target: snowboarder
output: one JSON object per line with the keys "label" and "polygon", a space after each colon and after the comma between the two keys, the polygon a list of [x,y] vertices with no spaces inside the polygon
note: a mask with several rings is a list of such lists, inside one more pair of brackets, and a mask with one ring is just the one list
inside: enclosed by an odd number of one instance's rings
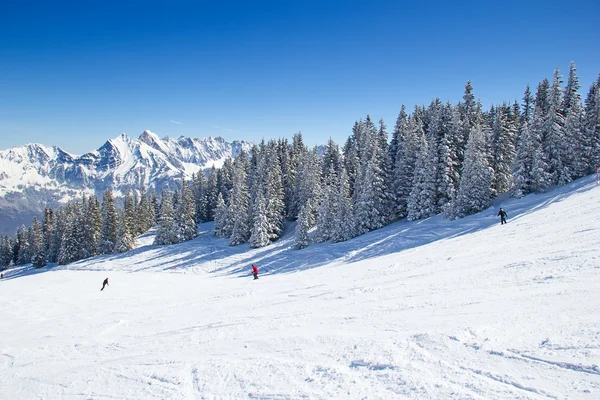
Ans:
{"label": "snowboarder", "polygon": [[101,290],[102,292],[104,288],[109,285],[108,282],[108,278],[106,278],[103,282],[103,284]]}
{"label": "snowboarder", "polygon": [[252,272],[255,280],[258,279],[258,269],[253,263],[252,265]]}
{"label": "snowboarder", "polygon": [[3,273],[0,273],[0,279],[3,279],[4,277]]}
{"label": "snowboarder", "polygon": [[497,215],[500,216],[501,220],[501,224],[504,224],[508,222],[506,220],[507,214],[503,209],[504,208],[500,208],[500,209]]}

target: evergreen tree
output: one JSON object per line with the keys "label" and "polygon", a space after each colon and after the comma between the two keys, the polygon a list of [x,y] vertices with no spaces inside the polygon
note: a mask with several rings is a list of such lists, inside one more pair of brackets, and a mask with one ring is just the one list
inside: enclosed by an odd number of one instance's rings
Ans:
{"label": "evergreen tree", "polygon": [[310,245],[310,241],[309,232],[313,225],[312,223],[313,217],[312,202],[309,198],[306,203],[301,207],[298,217],[295,230],[295,245],[297,249],[301,249],[306,247]]}
{"label": "evergreen tree", "polygon": [[61,242],[61,246],[58,255],[58,262],[61,266],[81,259],[80,254],[80,233],[78,225],[79,221],[72,207],[67,207],[65,215],[65,226]]}
{"label": "evergreen tree", "polygon": [[104,193],[101,207],[102,221],[102,227],[100,237],[100,251],[104,254],[109,254],[113,252],[116,244],[118,227],[117,214],[114,198],[111,190],[107,189]]}
{"label": "evergreen tree", "polygon": [[266,175],[264,185],[266,204],[267,217],[269,226],[268,230],[269,234],[269,239],[273,241],[278,239],[283,231],[283,226],[285,215],[284,193],[281,168],[278,157],[275,156],[275,142],[271,141],[268,145],[265,154],[267,158],[265,159],[266,171]]}
{"label": "evergreen tree", "polygon": [[564,118],[565,161],[571,174],[570,178],[575,179],[584,175],[587,167],[584,157],[585,141],[585,133],[583,129],[582,122],[583,110],[581,104],[581,97],[578,91],[580,86],[576,72],[576,67],[574,63],[571,63],[568,80],[564,93],[562,108],[562,114]]}
{"label": "evergreen tree", "polygon": [[100,238],[102,227],[102,216],[100,206],[96,197],[90,197],[86,204],[84,199],[83,204],[85,208],[83,209],[82,222],[83,239],[82,246],[85,250],[85,258],[86,258],[100,254]]}
{"label": "evergreen tree", "polygon": [[514,127],[511,123],[510,109],[506,104],[501,107],[498,107],[493,128],[493,160],[492,168],[494,172],[494,176],[492,188],[495,197],[510,190],[512,186],[512,167],[515,155],[516,132]]}
{"label": "evergreen tree", "polygon": [[50,236],[49,237],[50,242],[48,246],[48,260],[51,262],[58,262],[58,257],[62,242],[63,235],[66,228],[66,208],[59,208],[54,214],[54,227]]}
{"label": "evergreen tree", "polygon": [[600,165],[600,75],[597,81],[591,87],[586,97],[585,104],[585,108],[583,122],[583,153],[582,157],[585,162],[584,174],[588,174],[594,172]]}
{"label": "evergreen tree", "polygon": [[215,167],[213,166],[210,171],[210,173],[207,181],[206,194],[206,217],[207,221],[213,221],[214,219],[216,208],[218,195],[219,191],[217,179],[217,172]]}
{"label": "evergreen tree", "polygon": [[4,269],[12,265],[13,254],[11,245],[10,240],[8,235],[0,235],[0,269]]}
{"label": "evergreen tree", "polygon": [[179,242],[177,227],[175,220],[175,215],[172,200],[172,195],[167,191],[163,191],[160,209],[160,213],[157,232],[154,242],[155,245],[161,245],[174,244]]}
{"label": "evergreen tree", "polygon": [[131,191],[127,191],[126,195],[125,195],[123,208],[124,212],[123,219],[118,220],[121,223],[125,223],[128,230],[131,236],[135,237],[136,233],[138,230],[138,219],[135,212],[136,208],[136,203],[132,194]]}
{"label": "evergreen tree", "polygon": [[28,230],[25,225],[22,225],[17,232],[16,235],[19,247],[18,246],[17,259],[16,265],[20,265],[30,263],[32,258],[32,251],[31,244],[29,240],[29,234]]}
{"label": "evergreen tree", "polygon": [[394,168],[393,184],[394,196],[396,203],[396,214],[399,218],[403,218],[407,216],[408,212],[407,204],[413,185],[414,177],[418,156],[426,144],[423,128],[421,121],[413,114],[408,118],[406,136],[398,135],[398,142]]}
{"label": "evergreen tree", "polygon": [[230,226],[232,221],[228,220],[229,214],[228,216],[227,207],[224,201],[221,193],[218,194],[217,200],[217,204],[214,217],[215,224],[214,227],[214,232],[215,236],[221,238],[225,238],[229,237],[228,226]]}
{"label": "evergreen tree", "polygon": [[408,220],[416,220],[429,217],[435,214],[438,209],[436,194],[436,182],[434,172],[437,167],[437,157],[434,151],[430,151],[429,143],[426,142],[417,154],[418,158],[415,168],[413,186],[407,204]]}
{"label": "evergreen tree", "polygon": [[345,169],[342,169],[342,174],[339,180],[338,178],[337,197],[337,209],[332,211],[336,212],[334,218],[332,225],[331,240],[334,242],[340,242],[348,240],[356,236],[354,214],[350,194],[348,179]]}
{"label": "evergreen tree", "polygon": [[126,252],[135,248],[135,239],[130,230],[131,229],[128,223],[128,219],[131,218],[127,215],[127,211],[125,209],[121,209],[118,215],[118,224],[117,237],[114,250],[115,253],[121,253]]}
{"label": "evergreen tree", "polygon": [[298,202],[296,190],[297,186],[297,177],[300,160],[304,158],[308,150],[304,144],[301,133],[299,132],[293,136],[291,148],[289,148],[287,170],[288,170],[287,177],[287,181],[284,185],[287,213],[287,218],[294,221],[297,217],[300,210],[300,205]]}
{"label": "evergreen tree", "polygon": [[43,234],[42,227],[39,222],[36,216],[34,216],[32,225],[29,229],[29,240],[31,247],[31,252],[32,256],[31,261],[35,267],[42,267],[46,265],[47,261],[44,246]]}
{"label": "evergreen tree", "polygon": [[247,183],[246,161],[245,157],[240,158],[239,155],[234,162],[233,187],[229,207],[229,215],[234,217],[233,227],[230,239],[230,245],[234,246],[247,242],[250,236],[249,195],[249,191]]}
{"label": "evergreen tree", "polygon": [[482,130],[476,125],[471,132],[465,156],[464,170],[461,179],[456,197],[451,208],[450,218],[460,218],[481,211],[489,206],[492,195],[491,188],[493,176],[492,170],[488,164],[485,152],[486,145]]}
{"label": "evergreen tree", "polygon": [[564,117],[562,113],[562,94],[560,86],[562,82],[558,68],[554,71],[554,76],[549,98],[549,108],[544,121],[544,135],[542,141],[542,146],[544,154],[544,161],[548,168],[549,185],[565,184],[571,180],[569,169],[567,163],[567,155],[564,131]]}
{"label": "evergreen tree", "polygon": [[329,240],[332,237],[334,229],[334,221],[338,208],[338,194],[339,186],[337,174],[334,165],[330,163],[329,166],[329,170],[324,175],[324,186],[321,204],[318,206],[316,227],[317,225],[316,240],[321,242]]}
{"label": "evergreen tree", "polygon": [[43,249],[48,261],[56,261],[56,255],[51,253],[52,244],[54,233],[56,229],[56,224],[54,212],[51,208],[45,208],[44,213],[44,217],[42,225],[43,237],[44,249]]}
{"label": "evergreen tree", "polygon": [[187,241],[193,239],[197,233],[197,226],[195,220],[195,212],[196,208],[192,191],[188,185],[185,179],[182,181],[181,196],[176,215],[176,220],[178,221],[179,235],[182,241]]}
{"label": "evergreen tree", "polygon": [[257,248],[266,246],[270,243],[269,236],[269,222],[267,218],[266,202],[263,191],[258,191],[256,199],[254,203],[253,220],[253,224],[249,241],[250,247]]}
{"label": "evergreen tree", "polygon": [[196,208],[195,213],[196,223],[204,222],[208,220],[207,213],[207,182],[201,170],[192,177],[192,191],[193,191]]}

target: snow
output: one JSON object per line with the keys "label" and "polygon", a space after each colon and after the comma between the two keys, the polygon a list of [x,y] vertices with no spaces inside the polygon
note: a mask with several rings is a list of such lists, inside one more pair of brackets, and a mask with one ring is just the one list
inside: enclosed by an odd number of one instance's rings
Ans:
{"label": "snow", "polygon": [[[210,234],[211,224],[201,226],[202,234],[194,241],[170,246],[152,246],[152,232],[138,239],[138,248],[124,255],[99,257],[62,267],[11,269],[0,283],[3,313],[0,346],[0,397],[10,399],[49,398],[76,399],[181,399],[216,398],[285,399],[375,398],[380,399],[534,399],[551,398],[596,399],[600,390],[600,247],[600,189],[591,176],[541,195],[531,195],[521,199],[499,198],[492,208],[455,222],[436,217],[414,222],[403,221],[343,243],[312,245],[302,250],[293,250],[292,225],[282,239],[265,248],[232,247]],[[496,214],[500,205],[508,212],[508,224],[501,226]],[[260,267],[260,279],[253,282],[249,265],[254,262]],[[111,286],[100,292],[101,282],[108,276]]]}

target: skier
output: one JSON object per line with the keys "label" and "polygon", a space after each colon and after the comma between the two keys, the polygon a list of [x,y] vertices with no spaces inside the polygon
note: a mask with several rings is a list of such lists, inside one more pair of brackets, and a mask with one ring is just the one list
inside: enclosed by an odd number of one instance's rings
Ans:
{"label": "skier", "polygon": [[108,282],[108,278],[106,278],[103,282],[103,284],[101,290],[102,292],[104,288],[109,285]]}
{"label": "skier", "polygon": [[504,208],[500,208],[500,209],[497,215],[500,216],[501,220],[501,224],[504,224],[508,222],[506,220],[507,214],[503,209]]}
{"label": "skier", "polygon": [[253,263],[252,266],[252,271],[254,278],[254,280],[258,279],[258,269]]}

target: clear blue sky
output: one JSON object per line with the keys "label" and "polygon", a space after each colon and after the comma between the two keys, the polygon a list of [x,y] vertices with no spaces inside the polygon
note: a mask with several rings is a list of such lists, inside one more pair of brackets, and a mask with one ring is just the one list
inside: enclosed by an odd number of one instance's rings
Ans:
{"label": "clear blue sky", "polygon": [[93,150],[123,132],[136,138],[147,128],[162,136],[223,136],[226,140],[289,137],[301,130],[308,144],[324,143],[329,136],[341,145],[350,133],[354,121],[369,114],[375,119],[383,117],[391,131],[401,105],[427,104],[436,97],[458,103],[467,80],[472,80],[475,94],[486,106],[521,98],[526,84],[535,86],[558,66],[566,78],[571,60],[577,63],[583,97],[600,71],[600,1],[419,1],[228,1],[164,2],[112,1],[74,1],[4,2],[0,16],[0,149],[33,142],[59,146],[78,155]]}

